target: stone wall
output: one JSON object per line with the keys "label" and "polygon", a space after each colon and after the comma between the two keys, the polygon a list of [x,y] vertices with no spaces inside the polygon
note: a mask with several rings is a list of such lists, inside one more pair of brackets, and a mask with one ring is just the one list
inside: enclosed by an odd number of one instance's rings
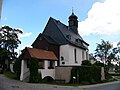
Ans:
{"label": "stone wall", "polygon": [[71,78],[71,71],[72,67],[69,67],[65,66],[67,67],[63,66],[64,67],[61,66],[59,67],[55,67],[55,80],[65,80],[65,83],[69,83],[69,82]]}

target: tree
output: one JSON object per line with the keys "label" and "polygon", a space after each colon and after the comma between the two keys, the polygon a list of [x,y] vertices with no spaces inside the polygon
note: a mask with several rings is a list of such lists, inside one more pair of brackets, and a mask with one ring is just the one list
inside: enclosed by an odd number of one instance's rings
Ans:
{"label": "tree", "polygon": [[[2,26],[0,29],[0,48],[4,50],[2,50],[0,51],[0,55],[2,60],[5,61],[7,58],[8,62],[8,70],[10,68],[9,65],[10,65],[10,61],[16,59],[17,55],[17,52],[15,52],[15,49],[17,49],[19,44],[21,44],[21,42],[18,37],[18,34],[22,34],[23,32],[21,30],[12,28],[8,26]],[[5,55],[8,57],[4,58],[4,56]],[[4,55],[3,53],[4,51]]]}
{"label": "tree", "polygon": [[102,40],[101,43],[102,44],[97,44],[97,46],[95,52],[95,56],[100,58],[103,63],[107,65],[107,70],[108,70],[111,64],[111,61],[114,60],[114,61],[119,59],[117,57],[119,56],[117,55],[120,51],[120,49],[118,47],[114,48],[113,49],[113,45],[108,41],[106,41]]}
{"label": "tree", "polygon": [[97,46],[95,52],[95,56],[100,58],[102,62],[103,60],[103,63],[107,63],[107,57],[112,47],[112,46],[109,41],[105,41],[103,40],[102,39],[101,44],[97,44]]}

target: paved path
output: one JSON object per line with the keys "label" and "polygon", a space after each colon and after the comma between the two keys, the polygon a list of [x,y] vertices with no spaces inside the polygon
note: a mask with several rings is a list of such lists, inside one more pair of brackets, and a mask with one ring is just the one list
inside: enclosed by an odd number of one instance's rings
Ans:
{"label": "paved path", "polygon": [[40,84],[35,84],[25,83],[20,81],[14,80],[7,78],[4,76],[0,74],[0,90],[120,90],[120,83],[119,81],[115,82],[101,84],[93,85],[78,86],[60,86],[54,85]]}

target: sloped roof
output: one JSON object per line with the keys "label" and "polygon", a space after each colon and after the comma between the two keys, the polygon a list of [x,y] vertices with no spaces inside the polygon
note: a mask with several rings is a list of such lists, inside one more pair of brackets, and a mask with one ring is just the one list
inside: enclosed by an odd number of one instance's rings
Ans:
{"label": "sloped roof", "polygon": [[58,60],[58,59],[52,51],[48,51],[40,49],[32,48],[27,48],[29,47],[25,48],[25,53],[23,57],[23,60],[25,58],[26,59],[35,58],[41,60]]}
{"label": "sloped roof", "polygon": [[[84,43],[87,45],[90,45],[86,43],[78,33],[76,35],[76,32],[75,34],[73,30],[69,29],[69,27],[62,23],[58,20],[56,20],[53,18],[51,16],[42,34],[45,36],[48,36],[54,40],[52,41],[56,41],[54,42],[59,45],[70,44],[77,46],[84,49],[88,49],[84,46],[83,42]],[[77,42],[78,41],[80,42]]]}

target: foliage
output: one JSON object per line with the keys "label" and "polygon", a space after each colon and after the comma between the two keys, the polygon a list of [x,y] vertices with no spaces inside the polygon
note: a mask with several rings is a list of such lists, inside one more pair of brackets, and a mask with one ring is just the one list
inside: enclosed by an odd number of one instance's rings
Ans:
{"label": "foliage", "polygon": [[33,59],[29,60],[29,65],[30,69],[29,67],[30,71],[30,83],[39,83],[42,79],[41,78],[41,74],[38,73],[38,61],[36,59],[32,58]]}
{"label": "foliage", "polygon": [[0,63],[2,66],[4,71],[5,67],[6,68],[5,64],[5,60],[9,57],[7,56],[9,52],[6,50],[1,48],[0,51]]}
{"label": "foliage", "polygon": [[[15,49],[17,49],[19,43],[20,45],[21,42],[18,37],[18,34],[22,34],[22,31],[18,29],[14,29],[8,26],[4,26],[0,28],[0,49],[3,49],[0,54],[1,57],[0,58],[2,58],[2,61],[6,62],[4,61],[7,59],[9,63],[9,65],[11,60],[15,60],[17,57],[17,52],[15,52]],[[7,57],[4,57],[5,54]],[[8,69],[10,68],[9,66]]]}
{"label": "foliage", "polygon": [[105,66],[104,63],[99,62],[101,61],[97,61],[92,65],[101,66],[99,67],[104,67]]}
{"label": "foliage", "polygon": [[14,79],[17,79],[15,73],[13,73],[9,71],[4,71],[4,75],[7,77]]}
{"label": "foliage", "polygon": [[91,66],[91,64],[89,60],[84,60],[83,62],[82,60],[82,65]]}
{"label": "foliage", "polygon": [[120,53],[120,48],[119,47],[113,48],[113,46],[109,41],[105,41],[103,40],[102,39],[101,44],[97,44],[97,46],[95,52],[95,56],[100,58],[102,60],[100,61],[104,61],[102,62],[107,65],[107,69],[106,67],[107,71],[108,71],[111,64],[112,59],[114,61],[115,61],[119,60],[118,56],[119,58],[119,54],[117,53]]}
{"label": "foliage", "polygon": [[[102,81],[101,80],[101,68],[96,66],[81,66],[79,67],[73,67],[73,69],[71,71],[71,81],[69,82],[74,83],[74,82],[77,83],[85,83],[83,82],[88,83],[94,83]],[[75,77],[76,77],[76,79],[72,78]]]}
{"label": "foliage", "polygon": [[21,69],[21,60],[19,59],[18,58],[15,62],[14,67],[13,65],[13,69],[15,73],[18,80],[20,79]]}
{"label": "foliage", "polygon": [[109,41],[105,41],[103,40],[102,39],[101,44],[97,44],[96,50],[94,51],[96,51],[95,55],[98,57],[104,62],[103,60],[105,60],[105,64],[107,61],[106,62],[107,58],[107,57],[112,47],[112,46]]}
{"label": "foliage", "polygon": [[109,75],[114,76],[120,76],[120,73],[109,73]]}

